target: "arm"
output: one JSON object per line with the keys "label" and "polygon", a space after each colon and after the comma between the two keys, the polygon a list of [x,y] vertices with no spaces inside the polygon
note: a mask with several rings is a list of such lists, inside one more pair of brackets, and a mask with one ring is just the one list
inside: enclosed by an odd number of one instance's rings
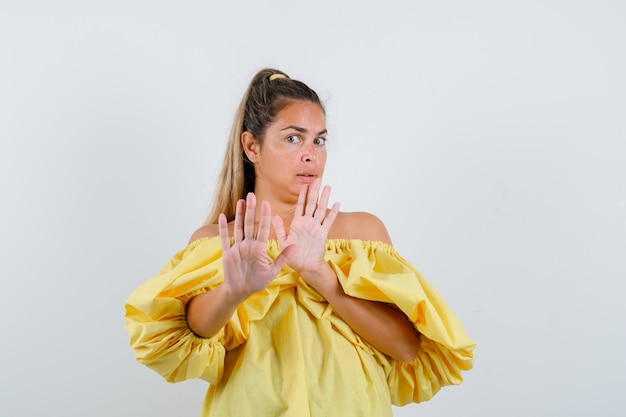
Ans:
{"label": "arm", "polygon": [[[295,244],[298,249],[287,259],[287,264],[300,273],[303,279],[324,297],[338,314],[354,331],[380,351],[398,360],[408,362],[416,356],[420,345],[420,335],[406,316],[400,311],[386,304],[355,298],[345,294],[334,271],[323,258],[327,234],[338,213],[339,207],[336,203],[330,211],[326,211],[331,187],[324,187],[318,202],[320,182],[316,181],[308,188],[304,186],[299,198],[293,222],[287,236],[281,219],[275,215],[273,222],[281,245]],[[362,213],[355,219],[359,235],[368,236],[370,240],[379,240],[390,243],[389,237],[383,224],[376,217]]]}
{"label": "arm", "polygon": [[[241,302],[254,293],[263,290],[271,281],[286,262],[286,256],[295,250],[295,247],[286,247],[278,256],[273,263],[267,255],[266,247],[269,234],[271,213],[269,204],[263,201],[258,231],[255,230],[256,200],[254,194],[250,193],[245,202],[241,200],[237,203],[234,230],[234,243],[232,247],[226,218],[223,214],[219,216],[218,225],[222,248],[222,259],[224,267],[224,280],[223,284],[211,291],[193,297],[189,302],[187,308],[187,321],[190,328],[197,335],[203,337],[210,337],[216,334],[230,319]],[[193,238],[198,236],[194,234]]]}
{"label": "arm", "polygon": [[358,334],[377,349],[395,359],[405,362],[409,362],[417,355],[420,344],[420,335],[405,315],[400,311],[383,303],[355,298],[345,294],[339,282],[335,273],[326,262],[318,271],[308,273],[302,276],[306,282],[313,286],[329,303],[340,317]]}
{"label": "arm", "polygon": [[201,337],[210,337],[218,333],[221,328],[225,326],[234,313],[237,307],[245,298],[242,299],[231,293],[222,285],[213,290],[197,295],[190,300],[187,307],[187,321],[190,328],[195,334]]}

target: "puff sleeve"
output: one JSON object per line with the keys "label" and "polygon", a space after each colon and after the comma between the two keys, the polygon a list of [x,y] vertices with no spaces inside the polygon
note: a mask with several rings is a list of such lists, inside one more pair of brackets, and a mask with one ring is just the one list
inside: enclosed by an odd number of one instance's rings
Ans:
{"label": "puff sleeve", "polygon": [[177,382],[192,378],[201,378],[211,383],[218,383],[222,376],[226,350],[234,348],[245,340],[235,315],[223,329],[211,338],[198,337],[189,328],[186,319],[186,304],[193,296],[214,288],[223,283],[223,272],[221,258],[221,248],[219,239],[205,238],[192,243],[185,249],[175,255],[155,277],[149,280],[132,293],[125,306],[125,326],[130,336],[130,344],[138,361],[154,370],[170,382]]}
{"label": "puff sleeve", "polygon": [[461,372],[472,368],[474,343],[465,332],[459,320],[436,291],[411,264],[399,255],[391,245],[381,242],[346,240],[337,242],[334,248],[327,252],[327,260],[336,273],[345,293],[354,297],[396,305],[406,315],[420,333],[421,344],[417,356],[410,362],[401,362],[391,358],[374,349],[376,357],[385,370],[393,404],[400,405],[429,400],[443,385],[460,384],[463,378]]}

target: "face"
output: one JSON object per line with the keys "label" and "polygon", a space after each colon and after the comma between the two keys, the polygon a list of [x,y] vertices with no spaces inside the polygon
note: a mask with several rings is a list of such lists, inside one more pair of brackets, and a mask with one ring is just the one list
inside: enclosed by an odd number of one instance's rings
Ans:
{"label": "face", "polygon": [[256,176],[255,193],[267,196],[270,192],[273,196],[290,201],[296,201],[302,186],[310,183],[323,175],[327,155],[326,150],[326,139],[327,133],[324,113],[319,105],[304,101],[297,101],[288,105],[278,113],[275,121],[267,127],[264,140],[260,143],[248,133],[248,140],[242,137],[244,148],[250,160],[254,163]]}

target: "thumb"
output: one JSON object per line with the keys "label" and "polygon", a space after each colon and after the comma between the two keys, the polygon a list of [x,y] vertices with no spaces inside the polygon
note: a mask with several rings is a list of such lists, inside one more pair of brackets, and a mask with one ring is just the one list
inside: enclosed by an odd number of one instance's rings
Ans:
{"label": "thumb", "polygon": [[272,265],[275,271],[274,276],[287,262],[288,258],[295,254],[298,248],[296,244],[291,244],[283,249],[274,261]]}

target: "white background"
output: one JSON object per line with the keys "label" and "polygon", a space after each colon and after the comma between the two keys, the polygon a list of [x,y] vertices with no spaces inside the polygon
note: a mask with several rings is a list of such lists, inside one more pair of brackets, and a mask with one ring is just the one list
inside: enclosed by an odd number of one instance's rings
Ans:
{"label": "white background", "polygon": [[460,387],[446,387],[429,403],[393,409],[396,416],[618,416],[626,414],[623,396],[626,379],[625,293],[626,289],[626,7],[622,1],[324,1],[1,1],[0,6],[0,250],[1,272],[0,416],[197,416],[207,385],[198,380],[172,385],[134,361],[123,325],[123,305],[130,292],[157,272],[204,220],[235,108],[251,76],[262,67],[275,66],[315,88],[327,105],[330,146],[326,180],[344,211],[369,210],[385,221],[398,250],[429,278],[460,317],[477,344],[475,366]]}

